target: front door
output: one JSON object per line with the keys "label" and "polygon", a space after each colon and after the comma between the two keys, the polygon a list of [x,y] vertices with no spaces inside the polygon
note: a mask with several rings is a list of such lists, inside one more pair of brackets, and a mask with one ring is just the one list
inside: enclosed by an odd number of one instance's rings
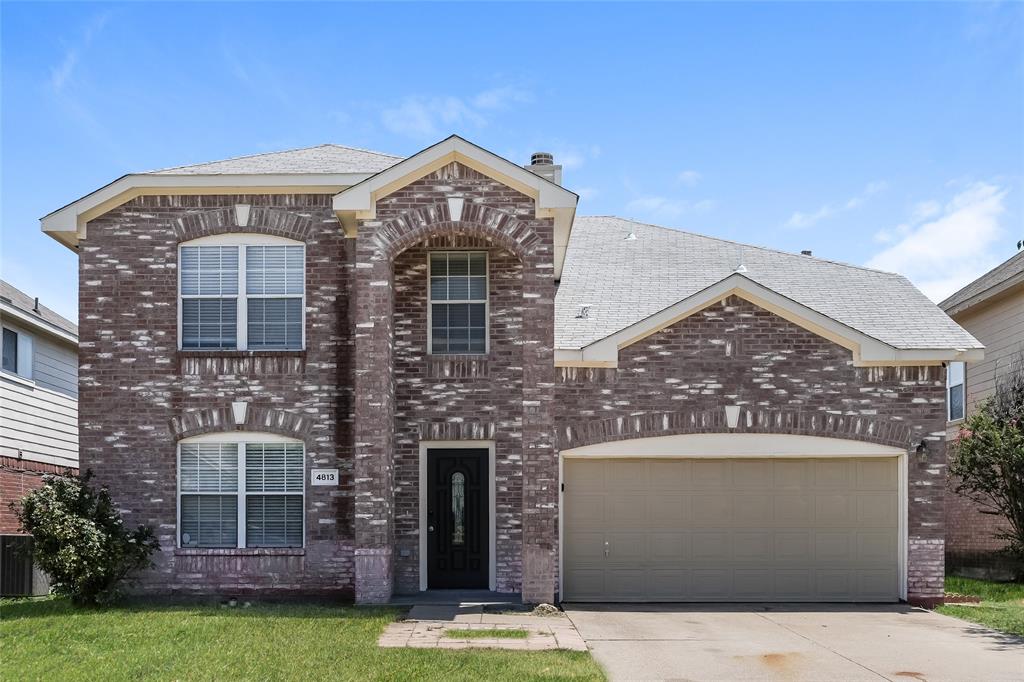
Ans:
{"label": "front door", "polygon": [[488,544],[488,449],[429,449],[427,455],[427,529],[428,587],[432,589],[486,589],[488,585],[489,549]]}

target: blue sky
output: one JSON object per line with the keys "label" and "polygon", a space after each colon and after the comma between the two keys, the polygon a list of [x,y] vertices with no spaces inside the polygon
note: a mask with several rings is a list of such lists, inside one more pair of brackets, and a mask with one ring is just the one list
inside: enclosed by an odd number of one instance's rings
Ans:
{"label": "blue sky", "polygon": [[128,172],[331,142],[406,155],[454,132],[521,163],[535,150],[551,150],[565,167],[564,183],[582,195],[580,214],[612,214],[731,239],[902,272],[937,300],[1013,254],[1024,233],[1024,3],[568,4],[92,4],[2,3],[2,276],[64,314],[74,317],[78,267],[73,253],[40,233],[37,218]]}

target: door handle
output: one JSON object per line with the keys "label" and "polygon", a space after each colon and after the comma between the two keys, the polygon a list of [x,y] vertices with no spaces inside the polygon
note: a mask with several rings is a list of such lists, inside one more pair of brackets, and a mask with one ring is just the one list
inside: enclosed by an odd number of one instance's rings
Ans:
{"label": "door handle", "polygon": [[433,525],[429,525],[428,528],[428,532],[433,532],[435,531],[435,527]]}
{"label": "door handle", "polygon": [[607,540],[604,543],[604,557],[608,557],[610,553],[610,544]]}

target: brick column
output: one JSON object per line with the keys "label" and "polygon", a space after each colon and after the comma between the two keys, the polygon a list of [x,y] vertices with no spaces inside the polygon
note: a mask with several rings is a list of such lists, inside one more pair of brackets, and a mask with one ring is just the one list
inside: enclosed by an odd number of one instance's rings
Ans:
{"label": "brick column", "polygon": [[360,229],[357,245],[354,322],[355,326],[354,475],[355,501],[354,535],[355,601],[361,604],[385,603],[391,599],[393,588],[393,510],[392,459],[394,400],[392,369],[392,344],[393,280],[390,259],[373,246],[373,238]]}
{"label": "brick column", "polygon": [[553,347],[554,286],[549,254],[541,254],[525,263],[523,278],[523,373],[523,502],[522,597],[524,603],[554,603],[557,586],[558,459],[554,444],[554,370]]}

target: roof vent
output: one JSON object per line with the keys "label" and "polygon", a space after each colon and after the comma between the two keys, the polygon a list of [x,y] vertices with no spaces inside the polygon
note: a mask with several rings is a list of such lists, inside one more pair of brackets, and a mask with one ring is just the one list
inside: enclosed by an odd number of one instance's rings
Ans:
{"label": "roof vent", "polygon": [[579,305],[578,311],[576,315],[576,319],[588,319],[591,306],[589,305]]}
{"label": "roof vent", "polygon": [[38,314],[40,313],[39,306],[39,298],[35,296],[34,301],[33,312],[37,313]]}
{"label": "roof vent", "polygon": [[734,271],[734,273],[746,273],[747,269],[745,265],[741,263],[737,267]]}
{"label": "roof vent", "polygon": [[626,241],[634,241],[638,238],[637,237],[635,233],[631,231],[627,235],[624,239]]}
{"label": "roof vent", "polygon": [[812,256],[812,251],[810,250],[802,250],[801,253],[801,255],[808,256]]}
{"label": "roof vent", "polygon": [[545,152],[536,152],[531,155],[530,166],[543,165],[554,165],[553,153]]}

